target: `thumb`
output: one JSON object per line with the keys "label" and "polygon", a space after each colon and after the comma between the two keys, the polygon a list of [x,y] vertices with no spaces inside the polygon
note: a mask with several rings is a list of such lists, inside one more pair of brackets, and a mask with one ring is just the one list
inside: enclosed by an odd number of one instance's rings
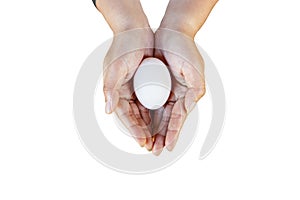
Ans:
{"label": "thumb", "polygon": [[104,89],[105,101],[105,111],[107,114],[111,114],[116,108],[118,104],[119,100],[119,92],[117,91],[111,90],[113,91],[105,91]]}
{"label": "thumb", "polygon": [[105,106],[105,112],[109,114],[113,112],[116,108],[118,104],[119,100],[119,90],[121,86],[124,81],[126,74],[126,68],[121,65],[123,64],[121,60],[117,60],[119,61],[116,61],[107,68],[104,73],[103,86],[103,90],[105,98],[106,105]]}

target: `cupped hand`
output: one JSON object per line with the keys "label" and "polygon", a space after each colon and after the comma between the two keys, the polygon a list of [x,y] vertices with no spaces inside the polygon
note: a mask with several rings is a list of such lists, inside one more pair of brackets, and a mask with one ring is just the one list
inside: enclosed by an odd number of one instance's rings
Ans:
{"label": "cupped hand", "polygon": [[192,38],[190,38],[183,34],[167,29],[159,29],[155,34],[155,51],[154,55],[165,62],[170,72],[172,79],[172,90],[169,98],[164,107],[155,111],[153,122],[155,123],[154,142],[152,151],[155,155],[159,155],[165,146],[170,151],[174,148],[178,138],[181,129],[188,114],[194,107],[197,102],[205,93],[204,62]]}
{"label": "cupped hand", "polygon": [[151,29],[145,28],[143,29],[136,29],[121,33],[115,36],[104,61],[104,68],[103,72],[104,80],[104,85],[103,89],[105,97],[106,107],[105,106],[106,113],[110,113],[115,112],[121,121],[126,127],[135,139],[141,146],[145,146],[148,150],[152,150],[153,142],[149,129],[151,121],[149,110],[140,104],[135,96],[132,83],[134,74],[139,65],[144,58],[153,56],[154,35]]}

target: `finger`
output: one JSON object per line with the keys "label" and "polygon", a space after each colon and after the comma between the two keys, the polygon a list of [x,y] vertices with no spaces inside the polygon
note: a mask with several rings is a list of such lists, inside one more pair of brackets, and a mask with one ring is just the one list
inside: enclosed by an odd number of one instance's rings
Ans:
{"label": "finger", "polygon": [[167,130],[167,129],[169,122],[172,109],[174,105],[174,103],[172,102],[168,102],[168,103],[165,107],[163,111],[161,122],[157,131],[155,134],[155,141],[153,145],[153,150],[152,150],[154,155],[159,155],[163,149],[165,142],[165,138]]}
{"label": "finger", "polygon": [[147,133],[147,138],[145,146],[149,151],[152,149],[153,145],[152,132],[151,134],[152,130],[151,123],[151,118],[149,109],[145,108],[137,99],[136,104],[138,108],[143,121],[147,127],[148,132]]}
{"label": "finger", "polygon": [[161,154],[160,153],[162,152],[164,146],[165,136],[164,136],[157,134],[155,137],[154,145],[153,146],[152,153],[157,156]]}
{"label": "finger", "polygon": [[146,136],[146,141],[145,145],[146,149],[150,151],[152,149],[153,143],[151,135],[149,130],[146,124],[142,118],[139,110],[135,102],[133,101],[131,102],[130,103],[131,107],[134,113],[139,125],[143,130]]}
{"label": "finger", "polygon": [[161,121],[163,115],[164,107],[162,107],[158,109],[152,111],[153,115],[152,113],[152,132],[153,136],[157,133],[160,125]]}
{"label": "finger", "polygon": [[106,113],[112,113],[116,108],[118,104],[119,98],[119,91],[118,91],[124,81],[125,78],[127,73],[127,69],[126,64],[122,59],[118,59],[113,63],[105,69],[104,73],[103,86],[103,90],[105,98],[106,105],[105,108]]}
{"label": "finger", "polygon": [[139,125],[139,121],[138,121],[134,112],[128,101],[120,98],[119,103],[115,111],[117,115],[121,121],[129,131],[134,139],[143,147],[145,145],[146,141],[146,135],[142,127]]}
{"label": "finger", "polygon": [[151,123],[151,118],[149,109],[145,108],[138,100],[136,103],[136,105],[137,105],[140,112],[142,118],[147,126]]}
{"label": "finger", "polygon": [[184,100],[181,98],[175,103],[173,108],[168,126],[165,143],[166,148],[170,151],[174,148],[178,138],[179,134],[187,115],[187,112],[184,106]]}
{"label": "finger", "polygon": [[[175,94],[171,91],[171,93],[166,105],[165,106],[160,108],[153,111],[153,118],[152,122],[153,126],[153,134],[155,134],[159,133],[164,125],[168,126],[167,125],[167,123],[164,123],[168,120],[166,118],[167,116],[170,117],[170,114],[176,98]],[[166,115],[167,114],[169,115]]]}
{"label": "finger", "polygon": [[165,136],[166,134],[167,129],[170,119],[171,114],[174,104],[173,102],[168,102],[164,109],[162,116],[162,118],[159,126],[157,130],[157,134],[159,134]]}

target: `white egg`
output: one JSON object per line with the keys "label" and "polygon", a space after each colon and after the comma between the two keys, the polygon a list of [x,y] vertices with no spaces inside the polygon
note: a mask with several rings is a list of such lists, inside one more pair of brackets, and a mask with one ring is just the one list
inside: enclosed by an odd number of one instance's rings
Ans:
{"label": "white egg", "polygon": [[135,93],[138,99],[142,105],[149,109],[153,110],[157,109],[161,107],[165,104],[169,97],[171,89],[171,77],[169,72],[167,68],[164,63],[160,60],[156,58],[145,58],[142,62],[138,68],[134,76],[133,83]]}

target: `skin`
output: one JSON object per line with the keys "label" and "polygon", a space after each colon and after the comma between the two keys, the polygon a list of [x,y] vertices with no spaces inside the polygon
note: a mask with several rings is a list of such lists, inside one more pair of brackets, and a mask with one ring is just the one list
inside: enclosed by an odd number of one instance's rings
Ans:
{"label": "skin", "polygon": [[[152,151],[154,155],[159,155],[165,146],[169,151],[175,147],[181,129],[188,114],[193,108],[196,103],[205,93],[204,68],[203,60],[196,47],[194,42],[180,42],[174,35],[167,31],[162,34],[155,34],[149,29],[146,32],[134,37],[141,38],[138,44],[142,47],[153,45],[153,49],[149,48],[141,49],[137,51],[129,53],[108,64],[104,71],[104,92],[106,104],[106,113],[116,112],[120,119],[129,130],[138,143],[143,146]],[[156,57],[164,61],[168,67],[172,77],[172,92],[165,106],[155,112],[152,120],[150,116],[149,111],[139,103],[134,94],[132,87],[132,78],[141,61],[146,57]],[[158,30],[172,30],[187,36],[194,40],[195,35],[204,23],[215,4],[218,0],[170,0],[166,11]],[[98,9],[102,14],[113,31],[114,35],[137,28],[149,28],[148,21],[139,0],[97,0],[96,5]],[[180,44],[187,54],[193,55],[194,61],[194,66],[187,62],[181,57],[158,48],[158,47],[165,46],[173,47],[169,44]],[[106,57],[110,59],[120,44],[113,41],[112,45]],[[124,39],[124,43],[128,42],[128,39]],[[154,127],[152,130],[148,127]]]}

